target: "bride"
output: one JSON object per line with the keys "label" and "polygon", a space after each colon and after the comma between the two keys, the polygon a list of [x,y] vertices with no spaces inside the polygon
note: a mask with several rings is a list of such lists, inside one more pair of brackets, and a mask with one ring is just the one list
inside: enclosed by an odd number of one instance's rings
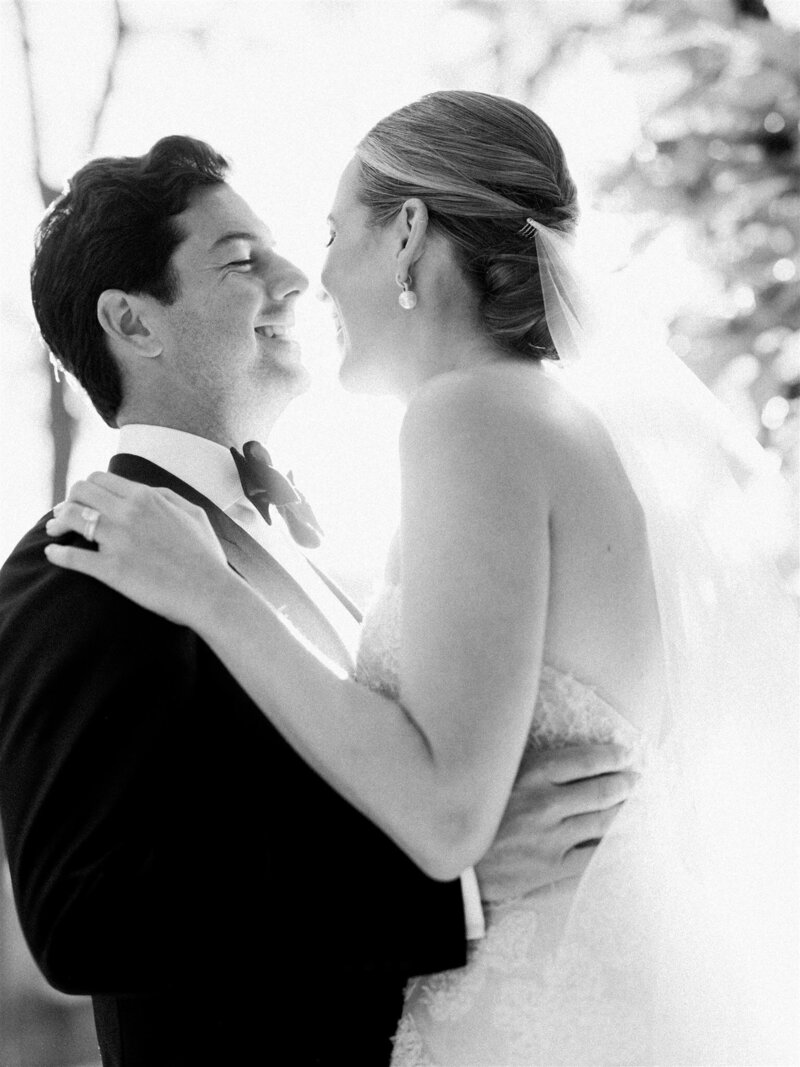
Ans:
{"label": "bride", "polygon": [[74,487],[48,532],[84,531],[86,506],[98,512],[96,553],[60,544],[47,547],[51,562],[85,572],[202,636],[289,742],[335,787],[435,878],[452,879],[486,852],[509,800],[524,749],[613,740],[637,747],[645,774],[581,877],[487,907],[487,932],[462,970],[412,980],[395,1044],[393,1065],[749,1064],[791,1062],[791,852],[792,688],[783,656],[793,623],[759,551],[747,489],[770,479],[768,465],[693,377],[633,322],[633,310],[614,292],[588,298],[592,284],[582,279],[572,241],[578,213],[576,194],[559,142],[541,118],[514,101],[472,92],[439,92],[395,112],[369,131],[342,176],[333,206],[323,284],[334,305],[346,388],[395,394],[408,404],[401,434],[402,510],[382,589],[365,617],[355,680],[338,677],[227,565],[203,512],[174,495],[100,472]]}

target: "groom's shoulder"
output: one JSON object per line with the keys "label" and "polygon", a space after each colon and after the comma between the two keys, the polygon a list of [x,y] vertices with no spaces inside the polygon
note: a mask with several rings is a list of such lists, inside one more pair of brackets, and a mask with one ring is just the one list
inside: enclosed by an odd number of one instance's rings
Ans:
{"label": "groom's shoulder", "polygon": [[[91,637],[111,640],[122,628],[154,632],[174,625],[159,619],[93,578],[52,564],[44,554],[45,546],[53,542],[45,527],[53,512],[47,512],[24,534],[0,568],[0,647],[21,642],[33,644],[40,639],[65,645]],[[59,539],[59,543],[69,543],[87,549],[91,546],[77,534],[71,534]]]}
{"label": "groom's shoulder", "polygon": [[47,512],[22,536],[0,568],[0,603],[6,601],[9,596],[17,595],[30,588],[30,582],[38,574],[45,578],[50,566],[44,554],[44,547],[52,540],[47,535],[45,527],[47,522],[52,516],[52,512]]}

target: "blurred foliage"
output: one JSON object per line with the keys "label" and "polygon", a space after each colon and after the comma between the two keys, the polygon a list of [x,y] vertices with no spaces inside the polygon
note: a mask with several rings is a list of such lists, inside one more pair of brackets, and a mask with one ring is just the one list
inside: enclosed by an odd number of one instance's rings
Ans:
{"label": "blurred foliage", "polygon": [[[774,457],[790,488],[793,518],[798,513],[798,434],[800,394],[800,294],[798,262],[800,251],[800,63],[800,32],[774,22],[762,0],[626,0],[617,4],[529,4],[505,0],[459,0],[456,7],[472,18],[481,17],[489,30],[484,52],[495,61],[494,91],[516,96],[537,109],[550,81],[576,107],[584,106],[592,92],[610,109],[599,120],[607,140],[593,143],[599,150],[589,192],[595,207],[627,229],[630,261],[650,259],[650,276],[663,293],[646,293],[666,320],[673,349],[749,427]],[[775,545],[790,583],[800,592],[794,522],[774,531]],[[610,82],[634,116],[631,135],[626,134],[628,118],[614,113]],[[614,74],[603,84],[585,85],[606,68]],[[513,57],[513,76],[503,61]]]}
{"label": "blurred foliage", "polygon": [[642,114],[642,138],[622,165],[604,178],[601,189],[617,210],[630,210],[640,216],[639,243],[652,241],[657,233],[676,218],[685,225],[685,240],[695,263],[713,280],[713,298],[704,306],[676,316],[671,324],[671,345],[716,392],[750,418],[764,445],[776,454],[797,494],[798,398],[800,394],[800,293],[798,259],[800,252],[800,63],[800,34],[760,18],[736,16],[734,9],[726,24],[705,15],[694,3],[659,0],[636,0],[616,26],[605,31],[604,40],[615,62],[641,89],[640,98],[649,101]]}

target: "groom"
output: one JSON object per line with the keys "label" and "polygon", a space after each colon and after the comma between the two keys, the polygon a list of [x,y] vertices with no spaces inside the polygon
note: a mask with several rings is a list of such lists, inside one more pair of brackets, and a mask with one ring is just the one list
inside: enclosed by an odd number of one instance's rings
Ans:
{"label": "groom", "polygon": [[[47,564],[44,517],[21,541],[0,573],[0,810],[19,915],[32,952],[47,979],[61,991],[92,996],[103,1064],[128,1067],[339,1064],[376,1066],[388,1062],[406,977],[463,965],[468,935],[480,935],[480,904],[472,871],[452,884],[432,881],[297,756],[193,632],[152,615],[90,578]],[[288,403],[306,388],[307,376],[289,330],[307,278],[277,253],[268,230],[225,181],[226,161],[199,140],[170,136],[141,158],[97,159],[81,169],[40,226],[32,275],[33,303],[44,340],[83,385],[103,419],[122,430],[111,470],[136,481],[170,488],[205,509],[232,566],[291,620],[300,635],[346,671],[359,616],[350,603],[297,549],[280,519],[268,525],[244,491],[229,447],[268,433]],[[577,871],[590,851],[573,849],[603,832],[604,814],[629,788],[618,750],[585,748],[554,754],[523,772],[528,802],[507,812],[499,837],[479,871],[483,896],[519,894]]]}

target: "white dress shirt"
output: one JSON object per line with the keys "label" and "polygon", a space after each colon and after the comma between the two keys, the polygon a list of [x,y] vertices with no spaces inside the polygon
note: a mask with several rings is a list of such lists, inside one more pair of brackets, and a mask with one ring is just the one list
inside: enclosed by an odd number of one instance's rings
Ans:
{"label": "white dress shirt", "polygon": [[[287,571],[326,617],[354,658],[359,638],[359,624],[316,572],[291,537],[281,518],[269,525],[243,493],[235,461],[226,447],[202,437],[172,428],[141,424],[128,424],[121,428],[117,452],[138,456],[162,467],[201,493],[244,529]],[[486,931],[475,872],[470,868],[461,877],[468,940],[482,937]]]}
{"label": "white dress shirt", "polygon": [[277,518],[270,526],[244,494],[235,463],[228,449],[218,443],[180,430],[159,426],[132,424],[122,427],[117,451],[142,457],[167,470],[206,496],[261,545],[291,576],[324,614],[353,657],[357,647],[360,625],[315,571],[291,537],[282,519]]}

